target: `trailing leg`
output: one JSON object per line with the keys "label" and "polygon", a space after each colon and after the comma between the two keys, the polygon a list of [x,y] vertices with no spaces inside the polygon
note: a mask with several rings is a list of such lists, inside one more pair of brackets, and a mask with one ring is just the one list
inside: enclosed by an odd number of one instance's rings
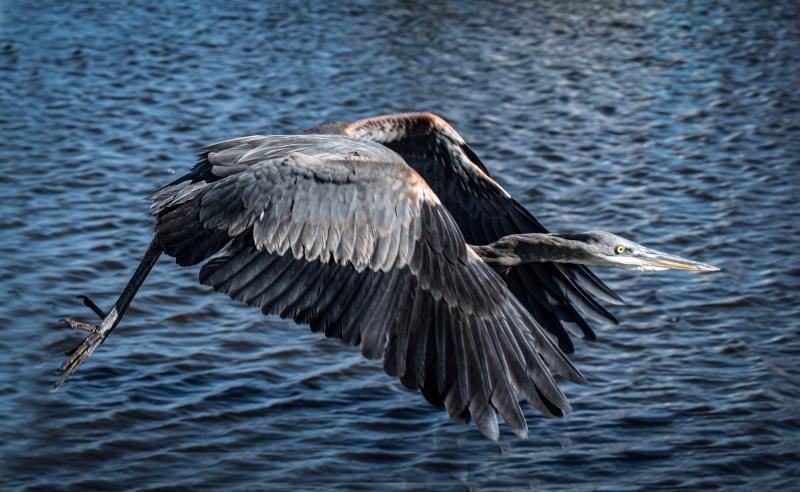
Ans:
{"label": "trailing leg", "polygon": [[52,389],[57,390],[65,381],[94,351],[105,339],[118,324],[140,287],[162,253],[163,249],[154,238],[150,244],[142,260],[112,309],[106,314],[87,297],[83,296],[83,302],[103,319],[98,326],[72,320],[63,320],[66,325],[74,329],[90,332],[88,336],[72,351],[70,357],[61,365],[59,371],[60,377]]}

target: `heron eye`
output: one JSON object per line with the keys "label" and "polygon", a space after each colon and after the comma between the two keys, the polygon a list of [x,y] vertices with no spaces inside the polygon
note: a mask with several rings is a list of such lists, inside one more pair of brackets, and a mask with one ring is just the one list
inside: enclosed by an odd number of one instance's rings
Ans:
{"label": "heron eye", "polygon": [[626,247],[622,245],[617,245],[614,250],[616,254],[621,254],[625,252],[626,251]]}

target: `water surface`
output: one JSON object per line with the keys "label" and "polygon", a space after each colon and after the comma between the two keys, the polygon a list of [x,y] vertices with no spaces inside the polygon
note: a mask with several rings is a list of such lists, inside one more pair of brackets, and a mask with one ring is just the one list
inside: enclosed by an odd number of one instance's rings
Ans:
{"label": "water surface", "polygon": [[[0,485],[5,489],[265,489],[489,489],[650,490],[657,488],[793,489],[800,478],[800,206],[800,9],[795,2],[580,2],[576,3],[380,2],[328,8],[289,3],[267,5],[230,2],[36,3],[6,0],[0,8],[0,288],[0,414]],[[592,381],[592,386],[564,385],[575,411],[565,419],[547,419],[527,410],[531,438],[523,442],[502,427],[500,442],[487,441],[473,426],[460,426],[382,373],[379,363],[295,324],[252,311],[197,284],[197,268],[182,269],[162,257],[116,332],[58,393],[48,393],[63,353],[81,338],[57,325],[59,317],[89,317],[74,295],[87,293],[104,306],[112,305],[152,237],[145,195],[192,167],[192,152],[207,143],[245,134],[287,132],[317,123],[406,110],[434,110],[452,121],[503,185],[553,231],[606,229],[662,249],[722,267],[715,275],[597,271],[629,304],[612,310],[623,322],[600,329],[598,342],[578,342],[574,361]]]}

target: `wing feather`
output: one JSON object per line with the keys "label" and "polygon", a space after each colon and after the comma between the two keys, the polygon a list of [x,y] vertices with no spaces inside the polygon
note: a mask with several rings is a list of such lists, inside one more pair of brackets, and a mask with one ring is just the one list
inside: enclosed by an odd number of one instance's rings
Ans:
{"label": "wing feather", "polygon": [[454,420],[473,418],[483,435],[498,437],[497,411],[515,433],[525,436],[528,428],[514,391],[548,415],[561,415],[570,407],[548,368],[573,380],[585,380],[509,290],[501,278],[468,247],[455,221],[425,182],[396,153],[381,145],[341,136],[307,135],[297,136],[249,137],[215,145],[205,154],[205,163],[152,196],[157,219],[156,236],[167,252],[185,264],[203,263],[199,281],[267,313],[289,318],[361,348],[367,358],[384,357],[384,370],[410,388],[419,389],[428,402],[445,407]]}
{"label": "wing feather", "polygon": [[[317,131],[334,132],[383,144],[400,154],[430,185],[459,226],[464,238],[471,244],[487,244],[509,234],[536,232],[547,232],[540,222],[493,180],[485,166],[457,132],[442,118],[430,113],[408,113],[375,117],[342,124],[321,126]],[[616,318],[591,297],[595,296],[612,304],[621,304],[622,300],[585,267],[577,265],[540,264],[515,267],[506,278],[509,287],[541,325],[556,336],[560,347],[569,354],[575,349],[566,332],[573,331],[588,339],[596,338],[591,326],[583,319],[587,316],[604,322],[617,323]]]}

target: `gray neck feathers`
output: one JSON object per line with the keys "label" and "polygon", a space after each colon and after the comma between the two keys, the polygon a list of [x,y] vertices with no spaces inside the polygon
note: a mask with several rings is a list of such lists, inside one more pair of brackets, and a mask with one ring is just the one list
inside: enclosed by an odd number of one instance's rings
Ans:
{"label": "gray neck feathers", "polygon": [[491,244],[480,246],[471,246],[474,251],[488,264],[498,270],[505,270],[521,264],[542,262],[583,263],[589,259],[590,255],[585,251],[582,242],[551,234],[521,234],[506,236]]}

